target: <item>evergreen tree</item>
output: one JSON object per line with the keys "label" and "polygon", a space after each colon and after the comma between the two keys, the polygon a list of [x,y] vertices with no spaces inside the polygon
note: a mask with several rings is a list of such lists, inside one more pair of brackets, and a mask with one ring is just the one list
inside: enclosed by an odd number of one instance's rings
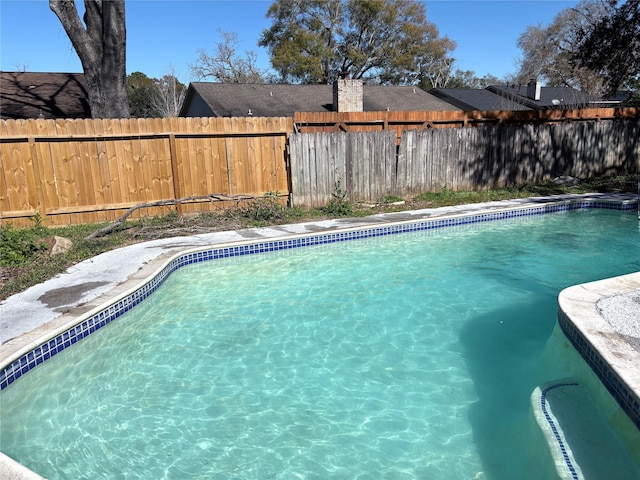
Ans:
{"label": "evergreen tree", "polygon": [[446,37],[440,37],[436,26],[427,20],[424,3],[413,0],[275,0],[266,15],[273,20],[273,25],[262,33],[259,45],[269,49],[272,65],[283,81],[294,83],[330,83],[337,78],[349,76],[380,84],[417,84],[423,76],[448,64],[437,60],[444,59],[456,45]]}

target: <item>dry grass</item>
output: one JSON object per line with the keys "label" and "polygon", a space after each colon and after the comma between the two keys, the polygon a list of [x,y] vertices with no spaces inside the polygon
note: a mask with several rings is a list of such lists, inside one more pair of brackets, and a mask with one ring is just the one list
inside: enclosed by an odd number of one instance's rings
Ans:
{"label": "dry grass", "polygon": [[[85,225],[60,228],[46,228],[46,221],[37,220],[32,228],[17,230],[5,225],[0,228],[5,246],[13,242],[24,251],[24,261],[7,262],[5,249],[0,259],[0,300],[46,280],[79,262],[108,250],[135,243],[156,239],[265,226],[315,221],[340,216],[365,216],[371,214],[509,199],[570,193],[601,192],[620,192],[637,193],[638,175],[595,178],[576,187],[569,187],[552,184],[534,185],[491,190],[454,192],[446,189],[436,193],[426,193],[410,199],[385,198],[373,205],[364,205],[341,201],[320,209],[285,208],[273,199],[259,199],[212,213],[189,216],[168,215],[164,217],[146,218],[126,222],[121,228],[107,235],[92,240],[86,239],[89,235],[105,225]],[[71,239],[74,246],[70,252],[54,256],[50,255],[51,238],[56,235]],[[11,242],[4,241],[5,234],[10,234]],[[26,248],[18,243],[30,240]],[[397,204],[396,200],[404,200],[403,204]]]}

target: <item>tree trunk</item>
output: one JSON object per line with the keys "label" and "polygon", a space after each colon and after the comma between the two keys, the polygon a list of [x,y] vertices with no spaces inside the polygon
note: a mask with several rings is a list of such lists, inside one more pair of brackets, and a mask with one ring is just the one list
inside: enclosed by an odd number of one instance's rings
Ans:
{"label": "tree trunk", "polygon": [[126,33],[124,0],[85,0],[84,26],[79,17],[74,0],[49,0],[50,8],[60,20],[81,61],[84,71],[92,117],[97,118],[129,118],[129,106],[126,87]]}

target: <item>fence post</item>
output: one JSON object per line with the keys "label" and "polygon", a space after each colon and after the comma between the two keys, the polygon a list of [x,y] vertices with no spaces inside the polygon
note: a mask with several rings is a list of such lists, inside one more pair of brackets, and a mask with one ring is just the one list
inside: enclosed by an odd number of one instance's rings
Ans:
{"label": "fence post", "polygon": [[[175,143],[175,133],[169,133],[169,141],[170,157],[172,176],[172,182],[174,198],[176,200],[183,198],[182,188],[181,187],[183,182],[181,178],[178,166],[177,151]],[[176,210],[178,215],[183,215],[183,210],[181,202],[176,202]]]}

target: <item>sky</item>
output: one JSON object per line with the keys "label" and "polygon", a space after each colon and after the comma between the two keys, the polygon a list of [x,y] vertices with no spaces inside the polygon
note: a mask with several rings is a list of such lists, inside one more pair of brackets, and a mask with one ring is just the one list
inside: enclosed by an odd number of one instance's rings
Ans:
{"label": "sky", "polygon": [[[171,71],[184,83],[195,80],[189,67],[196,62],[200,51],[213,52],[214,43],[222,41],[219,31],[236,33],[239,41],[238,52],[242,57],[249,50],[257,54],[259,67],[265,69],[269,67],[268,51],[258,46],[259,35],[272,24],[265,16],[272,1],[261,0],[126,0],[127,41],[127,74],[139,71],[152,78],[159,78]],[[425,0],[427,19],[437,26],[441,36],[446,36],[458,44],[452,55],[456,60],[456,68],[474,71],[479,78],[489,73],[500,78],[517,70],[517,60],[520,54],[517,44],[518,37],[531,25],[548,25],[560,10],[577,5],[578,1],[562,0]],[[49,8],[47,0],[0,0],[0,70],[5,71],[59,72],[82,72],[81,64],[59,20]]]}

